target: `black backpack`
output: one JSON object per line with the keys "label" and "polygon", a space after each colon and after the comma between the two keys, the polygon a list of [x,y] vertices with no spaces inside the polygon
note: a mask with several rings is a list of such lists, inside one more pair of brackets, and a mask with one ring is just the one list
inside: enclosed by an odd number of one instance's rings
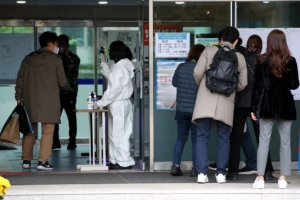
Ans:
{"label": "black backpack", "polygon": [[[235,49],[231,49],[227,46],[221,47],[223,46],[218,45],[218,50],[215,55],[209,69],[206,72],[206,84],[207,88],[212,92],[210,93],[218,93],[223,94],[227,96],[230,96],[235,90],[238,84],[239,80],[238,75],[239,75],[238,68],[238,59],[236,53],[237,52]],[[223,48],[228,48],[229,50],[227,51]]]}

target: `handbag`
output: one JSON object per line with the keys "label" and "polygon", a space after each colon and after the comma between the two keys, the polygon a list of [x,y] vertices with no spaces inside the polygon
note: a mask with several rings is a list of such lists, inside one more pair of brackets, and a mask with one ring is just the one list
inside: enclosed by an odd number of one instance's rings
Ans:
{"label": "handbag", "polygon": [[2,131],[0,136],[0,140],[3,142],[16,144],[18,143],[20,139],[19,124],[19,114],[15,113],[13,114],[12,114],[9,121],[6,125]]}

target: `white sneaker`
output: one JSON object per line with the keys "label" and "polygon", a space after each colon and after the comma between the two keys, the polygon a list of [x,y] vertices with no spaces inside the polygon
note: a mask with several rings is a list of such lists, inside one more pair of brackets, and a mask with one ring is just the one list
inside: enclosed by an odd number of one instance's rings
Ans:
{"label": "white sneaker", "polygon": [[287,181],[285,180],[278,180],[278,188],[281,189],[286,189],[288,185]]}
{"label": "white sneaker", "polygon": [[200,183],[205,183],[209,182],[209,180],[206,174],[205,176],[203,173],[199,174],[198,173],[198,178],[197,182]]}
{"label": "white sneaker", "polygon": [[258,178],[256,178],[253,184],[253,188],[258,189],[263,189],[264,187],[264,180],[258,180]]}
{"label": "white sneaker", "polygon": [[219,183],[225,183],[226,181],[226,176],[222,174],[218,174],[218,176],[216,173],[215,178],[216,176],[216,182]]}

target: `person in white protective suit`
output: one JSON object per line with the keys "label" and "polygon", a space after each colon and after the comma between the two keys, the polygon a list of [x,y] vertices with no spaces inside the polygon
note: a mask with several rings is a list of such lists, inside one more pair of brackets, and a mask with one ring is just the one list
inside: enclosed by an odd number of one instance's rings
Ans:
{"label": "person in white protective suit", "polygon": [[126,47],[122,41],[115,41],[110,44],[109,56],[115,63],[109,67],[103,54],[100,54],[102,73],[108,80],[108,86],[101,99],[96,104],[101,108],[108,106],[109,111],[108,116],[109,147],[109,156],[110,160],[109,169],[131,169],[135,162],[130,155],[130,144],[129,139],[133,129],[132,124],[133,120],[132,105],[130,98],[133,92],[133,86],[131,80],[134,75],[134,67],[131,61],[126,58]]}

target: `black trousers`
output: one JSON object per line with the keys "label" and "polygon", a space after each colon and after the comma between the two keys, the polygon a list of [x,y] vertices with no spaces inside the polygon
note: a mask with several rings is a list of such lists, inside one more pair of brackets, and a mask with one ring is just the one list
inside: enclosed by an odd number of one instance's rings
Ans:
{"label": "black trousers", "polygon": [[[230,138],[230,148],[229,163],[229,167],[228,171],[229,173],[236,172],[238,173],[239,169],[240,157],[240,153],[244,129],[247,118],[247,117],[251,117],[251,108],[242,108],[236,107],[234,111],[234,115],[232,131]],[[259,144],[259,126],[256,122],[252,120],[252,122],[256,138],[257,144]],[[268,156],[266,168],[266,171],[270,172],[274,171],[271,160],[270,156],[270,152],[268,152]]]}
{"label": "black trousers", "polygon": [[[62,94],[60,95],[61,109],[61,114],[64,109],[68,118],[69,124],[69,141],[70,143],[74,143],[76,142],[77,128],[77,123],[76,112],[73,110],[76,110],[76,101],[77,95],[75,94]],[[56,124],[55,127],[53,138],[53,143],[59,143],[59,124]]]}

